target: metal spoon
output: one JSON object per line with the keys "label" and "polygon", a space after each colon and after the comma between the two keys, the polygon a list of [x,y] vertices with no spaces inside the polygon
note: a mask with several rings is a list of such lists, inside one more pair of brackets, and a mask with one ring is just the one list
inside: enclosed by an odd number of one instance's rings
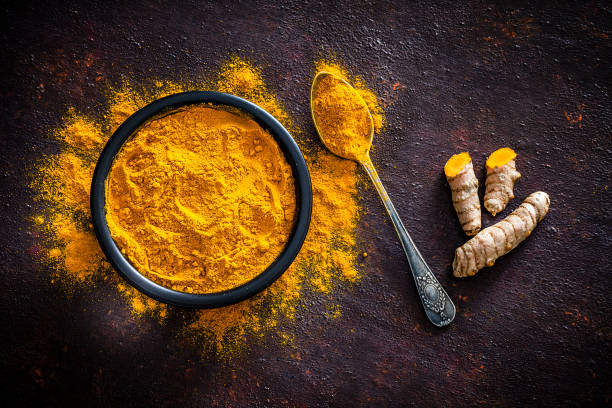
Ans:
{"label": "metal spoon", "polygon": [[341,157],[359,162],[371,179],[392,221],[406,255],[411,270],[415,281],[418,292],[426,313],[431,322],[438,327],[442,327],[451,323],[455,316],[455,306],[430,269],[407,232],[374,167],[369,154],[373,136],[373,119],[368,109],[368,115],[370,122],[367,149],[359,158],[350,157],[345,154],[332,143],[328,141],[318,125],[314,107],[314,99],[318,85],[326,76],[331,76],[345,84],[357,94],[367,110],[366,103],[352,86],[341,78],[329,72],[321,71],[314,78],[311,89],[311,111],[316,130],[324,145],[333,153]]}

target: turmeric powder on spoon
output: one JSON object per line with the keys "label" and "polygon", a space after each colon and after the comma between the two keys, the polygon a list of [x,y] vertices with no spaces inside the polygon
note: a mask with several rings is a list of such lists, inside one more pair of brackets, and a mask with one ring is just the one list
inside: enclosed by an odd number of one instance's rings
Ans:
{"label": "turmeric powder on spoon", "polygon": [[273,137],[250,118],[217,107],[192,106],[149,121],[126,142],[115,159],[108,178],[106,217],[112,237],[133,266],[146,277],[163,286],[186,293],[214,293],[240,286],[263,272],[281,252],[291,233],[296,206],[294,181],[291,168]]}
{"label": "turmeric powder on spoon", "polygon": [[318,82],[316,96],[312,101],[313,115],[316,119],[316,126],[325,137],[325,146],[338,156],[358,161],[364,160],[368,155],[372,141],[372,134],[373,120],[365,102],[355,90],[334,76],[326,75]]}

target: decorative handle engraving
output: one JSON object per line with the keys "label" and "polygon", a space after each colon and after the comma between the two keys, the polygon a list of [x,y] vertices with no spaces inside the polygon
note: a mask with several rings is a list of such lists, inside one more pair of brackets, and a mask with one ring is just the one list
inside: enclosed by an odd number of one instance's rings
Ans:
{"label": "decorative handle engraving", "polygon": [[408,261],[416,284],[417,290],[427,315],[431,322],[438,327],[442,327],[451,323],[455,316],[456,311],[455,306],[430,269],[407,232],[376,171],[369,157],[361,162],[372,181],[381,198],[392,221],[406,255]]}

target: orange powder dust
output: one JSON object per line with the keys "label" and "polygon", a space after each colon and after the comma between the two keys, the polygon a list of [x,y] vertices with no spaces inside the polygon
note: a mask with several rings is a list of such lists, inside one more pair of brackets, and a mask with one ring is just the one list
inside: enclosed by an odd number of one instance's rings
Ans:
{"label": "orange powder dust", "polygon": [[90,152],[100,147],[104,139],[99,125],[75,113],[74,109],[70,109],[65,125],[59,128],[55,133],[56,138],[64,142],[67,146],[84,151]]}
{"label": "orange powder dust", "polygon": [[190,293],[214,293],[240,286],[263,272],[281,252],[291,233],[295,208],[295,189],[291,168],[273,137],[252,119],[221,109],[202,106],[193,106],[149,121],[125,144],[115,159],[108,180],[106,216],[112,237],[136,269],[155,282],[172,289]]}

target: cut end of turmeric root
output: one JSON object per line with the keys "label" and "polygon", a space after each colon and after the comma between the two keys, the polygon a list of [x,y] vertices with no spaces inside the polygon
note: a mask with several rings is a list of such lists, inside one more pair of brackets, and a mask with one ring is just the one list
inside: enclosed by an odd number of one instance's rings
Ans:
{"label": "cut end of turmeric root", "polygon": [[470,153],[464,152],[457,154],[453,155],[447,162],[444,167],[444,172],[447,177],[454,177],[458,175],[465,167],[471,160]]}
{"label": "cut end of turmeric root", "polygon": [[514,150],[508,147],[503,147],[493,152],[488,158],[486,162],[486,167],[493,169],[496,167],[501,167],[503,166],[512,160],[516,158],[517,154]]}

